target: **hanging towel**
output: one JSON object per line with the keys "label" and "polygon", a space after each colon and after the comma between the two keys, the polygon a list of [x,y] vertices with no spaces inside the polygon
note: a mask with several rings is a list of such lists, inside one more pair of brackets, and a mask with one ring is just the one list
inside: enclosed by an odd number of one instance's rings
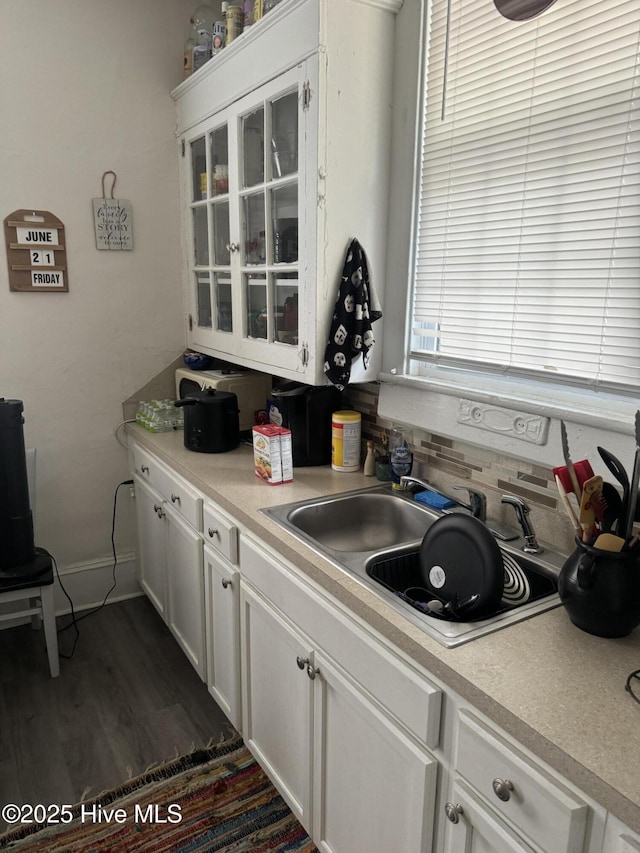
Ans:
{"label": "hanging towel", "polygon": [[371,286],[365,253],[358,241],[354,238],[350,243],[347,251],[338,294],[325,353],[324,373],[332,384],[342,391],[349,382],[352,361],[362,355],[364,366],[367,367],[370,349],[375,344],[371,324],[382,316],[382,311]]}

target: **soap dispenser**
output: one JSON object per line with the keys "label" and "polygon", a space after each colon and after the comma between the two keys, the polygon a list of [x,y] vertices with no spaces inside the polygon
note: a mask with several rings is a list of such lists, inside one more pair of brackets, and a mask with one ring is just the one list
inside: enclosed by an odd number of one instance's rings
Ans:
{"label": "soap dispenser", "polygon": [[400,489],[404,488],[400,484],[401,477],[410,475],[413,463],[413,455],[408,444],[405,434],[400,429],[393,429],[389,438],[389,443],[390,459],[389,463],[393,489]]}

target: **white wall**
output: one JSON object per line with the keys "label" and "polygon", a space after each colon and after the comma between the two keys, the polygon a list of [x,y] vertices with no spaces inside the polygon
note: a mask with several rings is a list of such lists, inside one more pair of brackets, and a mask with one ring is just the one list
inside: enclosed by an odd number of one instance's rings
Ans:
{"label": "white wall", "polygon": [[[37,447],[37,496],[36,543],[53,553],[62,569],[87,565],[109,558],[113,497],[116,485],[128,476],[125,449],[114,439],[114,429],[122,419],[121,402],[174,358],[184,347],[180,278],[180,237],[174,109],[169,93],[182,80],[182,51],[191,3],[180,0],[3,0],[0,38],[0,218],[20,208],[46,209],[60,218],[66,229],[69,293],[10,293],[4,241],[0,261],[0,396],[24,401],[26,445]],[[101,175],[108,169],[118,174],[115,196],[130,200],[133,210],[134,250],[130,252],[96,251],[91,198],[102,196]],[[119,552],[128,553],[135,547],[129,489],[120,489],[117,537]]]}

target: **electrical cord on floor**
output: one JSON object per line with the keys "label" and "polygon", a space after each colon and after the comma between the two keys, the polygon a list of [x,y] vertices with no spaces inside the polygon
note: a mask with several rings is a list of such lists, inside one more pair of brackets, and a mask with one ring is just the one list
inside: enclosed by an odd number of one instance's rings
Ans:
{"label": "electrical cord on floor", "polygon": [[79,616],[76,616],[73,603],[62,583],[56,562],[53,560],[58,581],[64,594],[70,603],[71,609],[71,621],[66,625],[58,629],[57,633],[60,634],[72,628],[76,631],[71,652],[67,655],[60,653],[61,658],[69,659],[73,657],[80,634],[78,623],[84,619],[98,612],[104,608],[110,595],[116,587],[117,581],[116,576],[117,562],[118,564],[115,542],[115,530],[117,501],[119,489],[123,486],[130,486],[134,484],[134,480],[130,479],[119,483],[115,490],[112,516],[111,541],[113,558],[112,579],[112,585],[105,595],[102,602],[97,606]]}

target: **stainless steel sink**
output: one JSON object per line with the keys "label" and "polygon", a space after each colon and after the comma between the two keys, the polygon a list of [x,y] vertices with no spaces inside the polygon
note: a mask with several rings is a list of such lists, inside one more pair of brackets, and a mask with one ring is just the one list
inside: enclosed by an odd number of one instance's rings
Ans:
{"label": "stainless steel sink", "polygon": [[546,548],[542,555],[525,555],[522,551],[523,539],[499,544],[504,553],[511,555],[529,578],[532,595],[525,603],[514,606],[502,606],[486,618],[468,622],[424,612],[420,602],[411,601],[404,593],[404,589],[416,586],[419,547],[429,526],[443,514],[414,501],[410,492],[394,492],[388,485],[267,508],[259,510],[301,541],[374,592],[411,622],[447,647],[454,647],[559,605],[556,581],[565,556]]}
{"label": "stainless steel sink", "polygon": [[389,491],[375,491],[336,496],[295,507],[288,512],[286,517],[288,524],[294,527],[321,546],[334,551],[355,552],[378,550],[423,537],[433,517],[415,502],[401,499]]}

